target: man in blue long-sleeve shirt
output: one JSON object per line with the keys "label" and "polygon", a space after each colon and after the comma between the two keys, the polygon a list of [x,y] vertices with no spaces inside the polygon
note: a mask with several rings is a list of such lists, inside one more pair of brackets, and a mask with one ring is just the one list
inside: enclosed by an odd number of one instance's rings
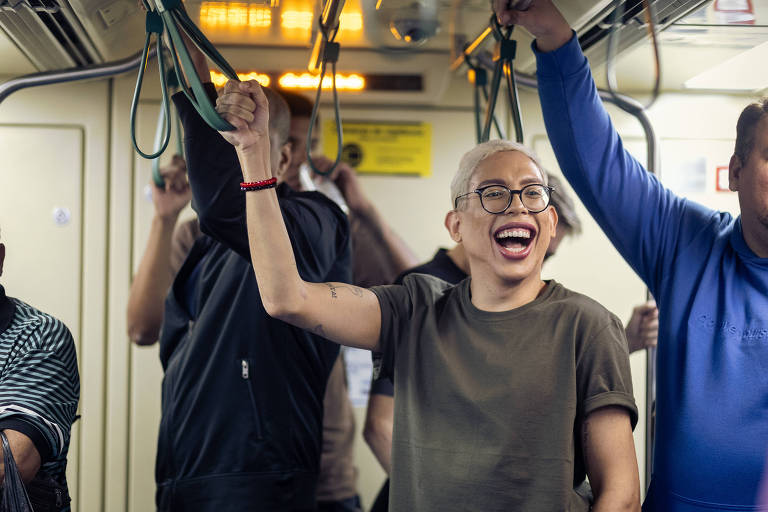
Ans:
{"label": "man in blue long-sleeve shirt", "polygon": [[645,510],[676,512],[727,510],[760,510],[756,504],[759,481],[765,470],[765,452],[768,439],[768,201],[768,100],[748,106],[739,118],[735,151],[730,163],[730,188],[738,193],[742,215],[736,218],[674,195],[642,167],[624,148],[598,96],[588,64],[571,29],[550,0],[535,0],[527,12],[507,10],[505,1],[494,0],[499,22],[525,26],[536,38],[534,45],[538,66],[539,90],[547,131],[563,173],[608,237],[657,298],[659,312],[657,428],[652,482],[644,506]]}

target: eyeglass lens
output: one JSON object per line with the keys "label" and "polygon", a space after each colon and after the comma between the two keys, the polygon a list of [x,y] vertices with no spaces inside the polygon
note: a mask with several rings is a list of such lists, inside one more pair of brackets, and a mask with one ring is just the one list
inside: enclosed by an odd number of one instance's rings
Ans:
{"label": "eyeglass lens", "polygon": [[[499,185],[485,188],[481,195],[482,206],[491,213],[500,213],[506,210],[511,203],[511,197],[512,191],[506,187]],[[518,193],[522,203],[525,208],[534,213],[542,211],[548,206],[549,200],[549,191],[545,186],[537,184],[531,184],[524,187]]]}

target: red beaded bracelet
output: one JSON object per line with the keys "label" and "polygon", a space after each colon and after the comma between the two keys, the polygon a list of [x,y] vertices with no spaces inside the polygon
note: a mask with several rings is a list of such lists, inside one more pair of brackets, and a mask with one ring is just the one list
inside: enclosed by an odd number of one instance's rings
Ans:
{"label": "red beaded bracelet", "polygon": [[275,177],[270,178],[270,179],[252,182],[240,182],[240,191],[257,191],[272,188],[276,186],[277,181]]}

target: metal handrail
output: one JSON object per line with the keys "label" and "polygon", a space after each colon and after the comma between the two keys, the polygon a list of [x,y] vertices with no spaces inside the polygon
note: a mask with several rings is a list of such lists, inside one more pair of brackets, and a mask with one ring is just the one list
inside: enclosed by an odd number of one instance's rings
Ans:
{"label": "metal handrail", "polygon": [[[20,76],[9,80],[0,84],[0,104],[9,96],[17,91],[32,87],[62,83],[88,79],[103,78],[119,75],[137,69],[142,61],[142,51],[127,58],[93,66],[73,68],[35,73]],[[156,54],[156,48],[152,48],[148,55],[148,59],[154,58]]]}
{"label": "metal handrail", "polygon": [[[632,98],[616,92],[612,92],[602,89],[598,89],[598,93],[601,99],[615,105],[636,118],[642,127],[646,138],[647,158],[646,168],[651,174],[659,175],[659,169],[658,139],[650,120],[647,116],[645,106]],[[655,433],[654,410],[656,398],[656,347],[649,347],[646,351],[646,424],[645,459],[646,489],[650,481],[651,477],[653,455],[653,441]],[[538,88],[538,81],[534,76],[515,72],[515,76],[519,84],[527,87]],[[649,291],[646,298],[650,298]]]}

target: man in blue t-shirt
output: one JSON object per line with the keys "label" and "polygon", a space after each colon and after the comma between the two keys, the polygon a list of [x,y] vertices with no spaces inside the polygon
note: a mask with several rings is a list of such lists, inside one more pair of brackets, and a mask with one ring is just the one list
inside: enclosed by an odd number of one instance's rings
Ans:
{"label": "man in blue t-shirt", "polygon": [[755,510],[761,475],[765,473],[765,450],[768,437],[768,236],[768,98],[746,107],[738,119],[735,149],[729,165],[730,189],[738,193],[741,215],[736,218],[674,195],[649,173],[624,148],[597,93],[587,61],[572,30],[550,0],[535,0],[527,12],[510,10],[504,0],[494,0],[500,23],[524,26],[537,38],[533,46],[536,55],[539,92],[547,131],[563,173],[613,244],[649,287],[659,306],[658,380],[657,417],[652,480],[644,506],[645,510],[672,512],[728,510]]}

